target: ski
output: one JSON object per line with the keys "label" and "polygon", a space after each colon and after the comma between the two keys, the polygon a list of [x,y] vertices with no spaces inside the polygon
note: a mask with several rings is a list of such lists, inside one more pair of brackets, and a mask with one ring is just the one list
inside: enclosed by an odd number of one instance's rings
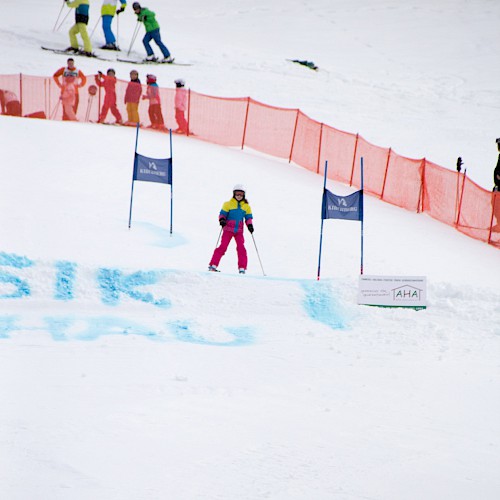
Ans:
{"label": "ski", "polygon": [[175,61],[169,62],[163,62],[160,60],[155,60],[151,61],[143,60],[129,59],[121,58],[117,58],[117,61],[135,64],[156,65],[167,65],[188,66],[192,66],[192,64],[190,63],[180,63]]}
{"label": "ski", "polygon": [[69,57],[74,56],[78,56],[97,59],[110,62],[114,60],[101,57],[101,56],[94,53],[91,55],[84,54],[82,51],[78,52],[67,51],[62,49],[58,49],[42,46],[41,48],[44,50],[50,51],[57,54],[63,54],[68,56]]}

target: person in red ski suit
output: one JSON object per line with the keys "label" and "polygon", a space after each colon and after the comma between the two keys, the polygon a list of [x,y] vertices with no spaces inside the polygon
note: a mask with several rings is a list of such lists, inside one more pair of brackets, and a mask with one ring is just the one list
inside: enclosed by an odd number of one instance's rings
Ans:
{"label": "person in red ski suit", "polygon": [[159,130],[165,130],[164,121],[161,108],[160,90],[157,84],[157,79],[155,75],[149,74],[147,76],[147,90],[146,95],[143,96],[142,99],[149,99],[149,106],[148,111],[152,128]]}
{"label": "person in red ski suit", "polygon": [[100,70],[95,76],[95,80],[98,86],[104,88],[105,92],[104,103],[99,118],[99,123],[103,123],[110,109],[118,124],[122,124],[122,117],[117,107],[117,98],[115,89],[117,80],[116,78],[114,69],[109,68],[105,77]]}

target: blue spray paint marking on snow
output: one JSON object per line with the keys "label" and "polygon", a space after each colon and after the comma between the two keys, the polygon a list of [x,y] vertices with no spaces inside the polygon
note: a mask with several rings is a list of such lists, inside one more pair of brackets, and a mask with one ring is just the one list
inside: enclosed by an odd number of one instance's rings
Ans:
{"label": "blue spray paint marking on snow", "polygon": [[12,299],[25,297],[30,295],[31,291],[29,285],[26,281],[19,278],[6,272],[0,271],[0,283],[5,283],[13,285],[15,288],[15,290],[9,293],[0,294],[0,299],[8,298],[12,298]]}
{"label": "blue spray paint marking on snow", "polygon": [[15,316],[0,316],[0,339],[6,339],[10,337],[10,332],[17,329],[15,325],[18,318]]}
{"label": "blue spray paint marking on snow", "polygon": [[[31,295],[31,290],[27,282],[10,273],[0,270],[0,283],[6,283],[14,286],[15,290],[9,293],[0,294],[0,299],[5,298],[12,299],[25,297]],[[6,266],[13,267],[17,269],[20,269],[32,266],[34,262],[26,257],[20,256],[13,254],[8,254],[4,252],[0,252],[0,266]]]}
{"label": "blue spray paint marking on snow", "polygon": [[4,252],[0,252],[0,265],[4,266],[8,266],[20,269],[23,268],[30,267],[33,265],[33,261],[24,256],[20,256],[13,254],[8,254]]}
{"label": "blue spray paint marking on snow", "polygon": [[181,321],[176,322],[170,323],[170,325],[177,340],[184,342],[198,344],[214,346],[228,346],[232,347],[249,345],[254,343],[253,332],[249,327],[229,328],[224,329],[234,337],[234,339],[226,342],[219,342],[206,339],[197,335],[192,332],[188,323]]}
{"label": "blue spray paint marking on snow", "polygon": [[341,329],[345,327],[339,305],[334,298],[329,284],[324,282],[307,282],[303,281],[301,285],[306,294],[304,305],[305,309],[312,319],[325,324],[334,329]]}
{"label": "blue spray paint marking on snow", "polygon": [[[146,337],[150,340],[164,340],[164,338],[154,331],[149,328],[124,318],[105,316],[100,317],[85,317],[80,320],[74,317],[48,317],[44,319],[46,323],[48,331],[54,340],[59,341],[73,340],[88,341],[93,341],[103,336],[112,335],[134,335]],[[74,331],[78,326],[78,322],[83,323],[83,328]]]}
{"label": "blue spray paint marking on snow", "polygon": [[73,290],[76,272],[77,264],[66,261],[59,261],[54,264],[57,270],[54,297],[57,300],[70,300],[74,298]]}
{"label": "blue spray paint marking on snow", "polygon": [[[18,316],[0,316],[0,339],[9,339],[12,333],[22,331],[39,331],[49,334],[54,341],[93,341],[105,336],[113,335],[124,336],[134,335],[144,337],[149,340],[164,342],[172,339],[150,328],[127,319],[113,316],[89,317],[65,316],[45,317],[42,324],[38,326],[23,326]],[[253,332],[249,327],[230,328],[224,329],[232,335],[233,339],[225,342],[220,342],[203,338],[193,333],[186,322],[177,322],[171,324],[174,335],[174,340],[189,343],[209,346],[232,347],[246,346],[254,343]]]}
{"label": "blue spray paint marking on snow", "polygon": [[139,271],[132,274],[126,275],[118,269],[111,269],[103,268],[98,271],[97,279],[102,292],[102,302],[108,305],[118,305],[120,302],[120,295],[125,294],[133,299],[154,305],[158,307],[166,308],[170,306],[170,301],[163,298],[157,299],[149,292],[144,293],[135,290],[135,287],[153,284],[157,283],[163,273],[156,271]]}

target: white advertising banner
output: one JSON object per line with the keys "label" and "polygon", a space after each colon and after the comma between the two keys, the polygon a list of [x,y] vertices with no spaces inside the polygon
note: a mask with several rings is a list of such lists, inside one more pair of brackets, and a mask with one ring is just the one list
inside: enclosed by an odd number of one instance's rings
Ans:
{"label": "white advertising banner", "polygon": [[386,276],[360,275],[358,295],[358,304],[379,306],[396,307],[410,307],[418,309],[426,308],[426,276]]}

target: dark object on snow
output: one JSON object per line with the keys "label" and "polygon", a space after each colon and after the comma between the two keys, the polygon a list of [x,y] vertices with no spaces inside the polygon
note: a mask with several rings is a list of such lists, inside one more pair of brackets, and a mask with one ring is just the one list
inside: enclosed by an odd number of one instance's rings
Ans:
{"label": "dark object on snow", "polygon": [[317,70],[319,69],[312,61],[292,59],[287,59],[290,61],[307,67],[313,70]]}
{"label": "dark object on snow", "polygon": [[463,165],[463,162],[461,157],[459,157],[458,156],[457,161],[456,167],[458,172],[460,173],[462,165]]}

